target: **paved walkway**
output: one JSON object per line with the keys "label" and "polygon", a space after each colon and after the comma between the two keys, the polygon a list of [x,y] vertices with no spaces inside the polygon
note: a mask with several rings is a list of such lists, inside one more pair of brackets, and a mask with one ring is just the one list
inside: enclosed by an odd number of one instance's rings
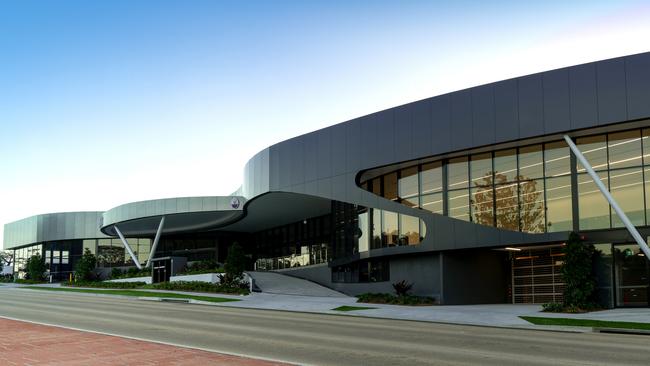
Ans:
{"label": "paved walkway", "polygon": [[7,365],[180,365],[213,365],[256,366],[287,365],[287,364],[222,354],[199,350],[94,333],[79,331],[0,318],[0,334],[6,335],[0,338],[0,365]]}
{"label": "paved walkway", "polygon": [[254,279],[255,286],[263,293],[306,296],[323,297],[337,297],[346,298],[346,295],[323,286],[307,280],[294,277],[275,272],[260,272],[248,271],[247,274]]}

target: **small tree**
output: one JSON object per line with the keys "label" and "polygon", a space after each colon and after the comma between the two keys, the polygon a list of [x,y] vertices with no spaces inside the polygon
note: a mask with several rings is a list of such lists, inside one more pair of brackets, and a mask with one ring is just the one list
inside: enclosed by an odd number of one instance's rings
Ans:
{"label": "small tree", "polygon": [[228,251],[228,255],[224,267],[225,273],[224,282],[233,284],[241,281],[243,277],[243,272],[245,268],[246,258],[242,246],[235,242],[231,246]]}
{"label": "small tree", "polygon": [[36,254],[28,258],[25,265],[25,269],[27,278],[36,281],[43,281],[46,268],[45,263],[43,259],[40,254]]}
{"label": "small tree", "polygon": [[565,256],[561,271],[565,283],[564,298],[564,304],[566,307],[587,308],[591,307],[593,303],[593,297],[596,286],[595,279],[593,272],[593,260],[595,252],[595,247],[591,244],[583,244],[578,234],[572,232],[569,236],[564,249]]}
{"label": "small tree", "polygon": [[5,265],[6,266],[10,266],[13,262],[13,252],[7,251],[0,251],[0,271],[1,273]]}
{"label": "small tree", "polygon": [[76,281],[90,281],[95,280],[96,277],[94,271],[96,266],[97,260],[94,254],[86,247],[82,256],[77,262],[75,266],[75,271],[74,275]]}

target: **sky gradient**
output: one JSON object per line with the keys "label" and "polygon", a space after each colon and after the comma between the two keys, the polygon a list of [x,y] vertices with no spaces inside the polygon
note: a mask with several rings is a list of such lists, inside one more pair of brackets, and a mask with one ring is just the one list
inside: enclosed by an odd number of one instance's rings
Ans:
{"label": "sky gradient", "polygon": [[376,111],[455,90],[551,69],[650,50],[650,3],[646,1],[548,1],[529,4],[513,1],[444,1],[292,1],[62,1],[8,0],[0,2],[0,238],[4,223],[40,213],[107,209],[131,201],[180,196],[229,195],[240,186],[245,162],[263,148],[289,138]]}

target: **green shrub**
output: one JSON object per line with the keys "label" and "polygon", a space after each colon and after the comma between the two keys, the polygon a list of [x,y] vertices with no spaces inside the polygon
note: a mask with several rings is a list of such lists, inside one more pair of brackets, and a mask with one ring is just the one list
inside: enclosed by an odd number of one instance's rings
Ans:
{"label": "green shrub", "polygon": [[236,285],[233,287],[238,287],[243,277],[243,272],[245,268],[246,258],[242,246],[235,241],[228,250],[228,254],[224,268],[225,270],[225,275],[222,280],[223,283],[227,283]]}
{"label": "green shrub", "polygon": [[41,280],[23,279],[16,279],[16,281],[14,282],[21,284],[39,284],[46,283],[45,281],[41,279]]}
{"label": "green shrub", "polygon": [[113,279],[119,278],[123,273],[121,269],[116,267],[115,267],[111,269],[110,278]]}
{"label": "green shrub", "polygon": [[28,258],[25,265],[26,278],[35,281],[43,281],[45,272],[46,272],[46,268],[44,260],[39,254],[35,254]]}
{"label": "green shrub", "polygon": [[411,295],[396,296],[391,294],[383,293],[365,293],[356,297],[358,298],[357,302],[366,303],[386,304],[415,306],[420,305],[435,305],[435,299],[431,297],[427,297]]}
{"label": "green shrub", "polygon": [[91,281],[96,279],[95,270],[97,260],[94,254],[92,254],[88,248],[85,248],[84,252],[82,256],[77,262],[75,266],[75,272],[74,276],[76,281]]}
{"label": "green shrub", "polygon": [[550,303],[546,303],[542,304],[542,311],[547,312],[563,312],[564,310],[564,304],[562,303],[552,302]]}
{"label": "green shrub", "polygon": [[174,282],[163,282],[145,286],[144,288],[156,289],[159,290],[183,291],[217,293],[234,294],[248,294],[249,290],[248,287],[238,286],[232,286],[226,283],[215,284],[207,282],[197,281],[178,281]]}
{"label": "green shrub", "polygon": [[594,294],[596,286],[595,277],[593,270],[593,263],[595,254],[595,250],[593,244],[583,244],[578,234],[571,232],[564,248],[564,262],[561,269],[563,279],[565,284],[564,295],[564,303],[565,307],[583,308],[594,308]]}
{"label": "green shrub", "polygon": [[189,275],[209,273],[223,273],[224,269],[220,267],[219,263],[213,260],[206,260],[194,262],[187,266],[176,275]]}
{"label": "green shrub", "polygon": [[397,296],[407,296],[411,289],[412,289],[413,285],[412,283],[408,283],[406,280],[402,280],[402,281],[394,283],[392,285]]}
{"label": "green shrub", "polygon": [[102,288],[125,289],[130,289],[139,288],[147,284],[144,282],[112,282],[90,281],[78,281],[73,283],[67,282],[62,282],[61,286],[78,287]]}
{"label": "green shrub", "polygon": [[4,275],[0,275],[0,283],[8,283],[13,282],[13,275],[11,274],[2,274]]}

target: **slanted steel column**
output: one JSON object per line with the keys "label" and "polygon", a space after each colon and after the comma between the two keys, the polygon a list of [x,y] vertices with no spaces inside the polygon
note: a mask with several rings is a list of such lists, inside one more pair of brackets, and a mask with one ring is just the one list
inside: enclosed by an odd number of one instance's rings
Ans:
{"label": "slanted steel column", "polygon": [[151,265],[151,261],[154,255],[158,245],[160,237],[161,236],[165,221],[165,216],[162,216],[161,220],[154,239],[147,262],[145,266],[145,268],[149,268]]}
{"label": "slanted steel column", "polygon": [[114,227],[125,248],[128,252],[135,264],[138,269],[141,270],[142,268],[138,260],[131,249],[128,243],[121,232],[117,226],[118,225],[114,225]]}
{"label": "slanted steel column", "polygon": [[645,241],[635,227],[630,221],[625,213],[611,195],[591,166],[584,156],[573,142],[569,136],[564,135],[564,138],[572,151],[591,177],[598,188],[618,215],[625,226],[645,255],[648,260],[650,260],[650,249]]}

